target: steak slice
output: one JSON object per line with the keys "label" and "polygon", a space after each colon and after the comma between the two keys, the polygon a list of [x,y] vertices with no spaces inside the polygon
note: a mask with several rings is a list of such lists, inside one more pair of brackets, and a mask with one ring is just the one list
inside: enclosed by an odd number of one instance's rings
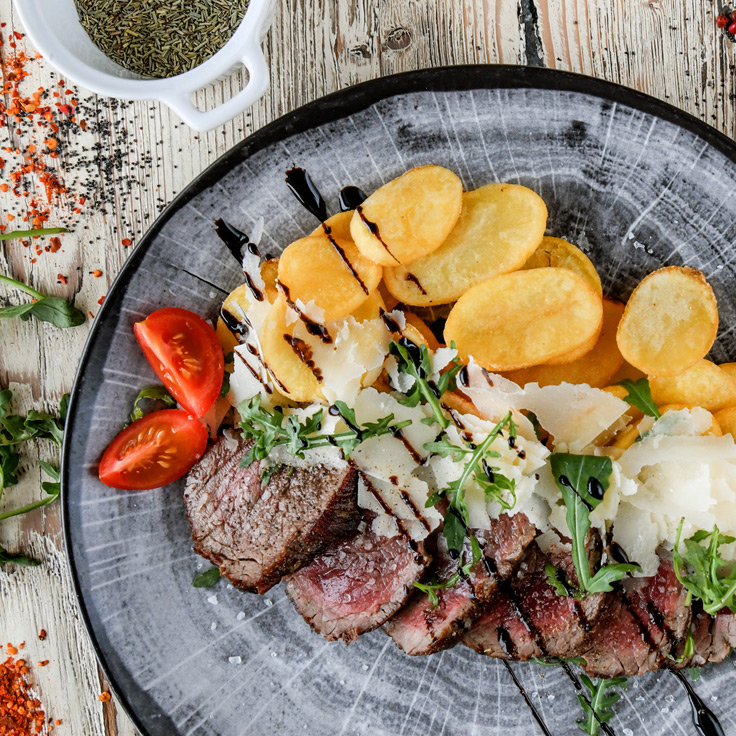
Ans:
{"label": "steak slice", "polygon": [[427,558],[407,536],[402,534],[391,537],[377,536],[367,523],[365,530],[350,538],[339,541],[305,567],[293,574],[289,580],[286,591],[295,608],[316,632],[331,640],[342,639],[349,644],[361,634],[380,627],[404,604],[414,588],[413,583],[420,578],[428,562]]}
{"label": "steak slice", "polygon": [[[509,576],[519,559],[536,534],[536,530],[526,516],[502,514],[498,519],[491,521],[491,528],[487,530],[471,530],[483,550],[483,559],[474,566],[467,578],[461,578],[453,587],[436,591],[439,605],[433,606],[427,594],[418,591],[407,604],[384,628],[401,649],[410,654],[426,654],[450,647],[462,638],[482,612],[484,604],[495,597],[499,579]],[[434,570],[436,578],[443,583],[457,572],[458,561],[451,558],[444,537],[440,536],[437,542],[437,557]],[[462,559],[470,559],[472,553],[467,543]]]}
{"label": "steak slice", "polygon": [[480,653],[503,659],[523,661],[544,655],[534,635],[523,618],[515,602],[509,593],[506,585],[502,584],[497,588],[492,600],[487,604],[484,611],[463,638],[463,643]]}
{"label": "steak slice", "polygon": [[[482,611],[482,603],[476,596],[476,587],[487,595],[489,572],[481,559],[473,568],[468,577],[461,577],[453,586],[436,591],[437,602],[434,606],[427,593],[417,590],[406,606],[384,625],[384,630],[404,652],[411,655],[429,654],[452,646],[459,640]],[[437,538],[437,550],[434,567],[435,578],[440,582],[446,582],[458,571],[458,560],[451,558],[444,535]]]}
{"label": "steak slice", "polygon": [[714,616],[710,615],[703,611],[701,603],[697,601],[692,604],[692,622],[690,628],[693,637],[694,653],[689,659],[682,659],[685,645],[685,639],[680,643],[677,649],[675,659],[668,662],[668,666],[677,669],[688,667],[700,667],[710,662],[716,663],[724,660],[729,655],[731,647],[736,646],[736,616],[726,608]]}
{"label": "steak slice", "polygon": [[221,573],[241,589],[264,593],[288,574],[304,566],[333,542],[354,532],[361,520],[357,504],[357,472],[347,464],[337,468],[323,466],[282,468],[273,474],[266,485],[261,484],[261,462],[255,462],[242,469],[238,464],[251,445],[241,439],[221,436],[187,475],[184,501],[196,552],[220,567]]}

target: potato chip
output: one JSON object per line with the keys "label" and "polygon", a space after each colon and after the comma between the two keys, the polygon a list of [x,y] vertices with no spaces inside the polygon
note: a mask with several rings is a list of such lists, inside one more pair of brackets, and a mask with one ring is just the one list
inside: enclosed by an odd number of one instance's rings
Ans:
{"label": "potato chip", "polygon": [[[592,350],[574,362],[562,365],[540,365],[505,373],[506,377],[522,386],[536,381],[540,386],[557,385],[562,383],[587,384],[598,389],[607,386],[622,364],[623,360],[616,343],[616,330],[624,308],[619,302],[603,299],[603,324],[600,336]],[[620,386],[623,395],[618,397],[623,399],[627,392]]]}
{"label": "potato chip", "polygon": [[657,405],[682,404],[691,407],[699,406],[712,412],[736,405],[736,382],[722,369],[710,361],[703,359],[687,370],[675,376],[650,377],[650,386],[653,399]]}
{"label": "potato chip", "polygon": [[435,351],[441,347],[441,345],[432,331],[424,321],[418,316],[411,312],[405,312],[404,314],[407,327],[411,326],[418,331],[420,335],[424,338],[426,344],[430,350]]}
{"label": "potato chip", "polygon": [[482,366],[493,371],[508,371],[544,363],[572,352],[588,342],[600,329],[603,315],[602,300],[582,277],[566,269],[551,267],[510,273],[494,277],[472,288],[457,301],[447,320],[444,333],[446,344],[454,342],[464,362],[472,356]]}
{"label": "potato chip", "polygon": [[382,275],[382,268],[365,259],[352,241],[334,239],[322,234],[300,239],[289,245],[280,256],[278,268],[278,279],[288,299],[295,303],[298,298],[306,305],[311,301],[324,311],[324,321],[333,321],[343,318],[359,307],[377,287]]}
{"label": "potato chip", "polygon": [[[234,316],[239,323],[242,320],[243,314],[247,312],[249,301],[247,297],[247,286],[244,284],[239,286],[226,297],[222,305],[222,309],[224,309]],[[225,355],[230,354],[239,343],[237,337],[230,331],[221,317],[218,317],[216,328],[216,334],[219,340]]]}
{"label": "potato chip", "polygon": [[451,411],[455,411],[461,414],[469,414],[477,417],[482,418],[481,414],[473,402],[464,395],[458,392],[452,392],[448,391],[443,394],[441,398],[441,404],[444,409]]}
{"label": "potato chip", "polygon": [[285,299],[280,297],[271,307],[260,335],[259,334],[263,360],[277,390],[288,398],[298,402],[309,402],[324,398],[320,388],[321,379],[318,367],[313,364],[311,347],[304,341],[294,336],[294,324],[288,326],[286,322],[287,305]]}
{"label": "potato chip", "polygon": [[564,365],[578,361],[593,350],[600,336],[602,325],[598,332],[592,335],[591,336],[588,341],[569,353],[554,359],[548,361],[546,364],[552,366]]}
{"label": "potato chip", "polygon": [[718,326],[718,314],[716,298],[701,272],[690,268],[671,266],[654,272],[643,279],[632,293],[619,326],[617,338],[620,351],[628,363],[650,375],[661,376],[674,376],[697,364],[709,351],[715,339]]}
{"label": "potato chip", "polygon": [[358,308],[351,313],[351,316],[360,322],[367,320],[379,319],[383,311],[386,311],[385,305],[382,298],[379,290],[375,290]]}
{"label": "potato chip", "polygon": [[536,193],[525,187],[512,184],[491,184],[463,194],[461,214],[453,230],[438,249],[409,265],[385,270],[384,280],[389,291],[401,302],[412,305],[425,306],[453,302],[470,288],[491,277],[516,270],[522,266],[540,243],[546,226],[547,210],[545,203]]}
{"label": "potato chip", "polygon": [[576,246],[561,238],[545,236],[536,250],[522,266],[524,270],[545,267],[553,267],[566,268],[573,271],[584,278],[598,294],[602,297],[602,286],[600,278],[591,260]]}
{"label": "potato chip", "polygon": [[725,372],[733,379],[736,381],[736,363],[725,363],[718,366]]}
{"label": "potato chip", "polygon": [[719,411],[714,414],[715,419],[719,424],[724,435],[725,434],[731,434],[736,440],[736,405]]}
{"label": "potato chip", "polygon": [[279,258],[271,258],[261,263],[260,272],[265,285],[266,296],[269,302],[273,303],[278,296],[278,286],[277,288]]}
{"label": "potato chip", "polygon": [[313,236],[323,236],[328,234],[338,240],[343,240],[352,241],[353,239],[350,230],[350,224],[354,213],[353,209],[348,211],[338,213],[330,217],[323,223],[318,226],[311,234]]}
{"label": "potato chip", "polygon": [[356,209],[350,224],[351,235],[364,257],[379,265],[388,266],[406,265],[436,250],[445,241],[457,222],[462,207],[462,184],[456,174],[440,166],[429,165],[412,169],[381,187],[371,195]]}

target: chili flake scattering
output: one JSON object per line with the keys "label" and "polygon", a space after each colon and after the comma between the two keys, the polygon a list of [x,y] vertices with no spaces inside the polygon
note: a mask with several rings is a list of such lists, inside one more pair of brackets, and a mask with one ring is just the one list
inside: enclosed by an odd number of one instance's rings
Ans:
{"label": "chili flake scattering", "polygon": [[[24,659],[15,659],[11,654],[4,662],[0,663],[0,736],[34,736],[43,733],[46,715],[39,699],[34,697],[27,677],[30,671]],[[8,643],[5,650],[9,653],[19,651],[12,644]],[[47,732],[53,731],[53,726],[50,718]]]}

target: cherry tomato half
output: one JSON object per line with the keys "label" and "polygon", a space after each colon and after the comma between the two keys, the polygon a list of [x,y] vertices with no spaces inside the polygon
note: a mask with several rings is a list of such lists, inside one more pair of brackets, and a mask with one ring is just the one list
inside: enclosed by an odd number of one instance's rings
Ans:
{"label": "cherry tomato half", "polygon": [[99,478],[106,485],[123,490],[145,490],[159,487],[172,482],[183,476],[204,453],[207,445],[208,431],[204,425],[185,411],[177,409],[167,409],[149,414],[135,421],[121,432],[109,445],[100,461]]}
{"label": "cherry tomato half", "polygon": [[222,348],[214,330],[205,320],[190,311],[179,308],[165,308],[153,312],[145,320],[134,325],[134,333],[147,360],[160,379],[179,404],[196,417],[201,417],[212,407],[221,390],[224,374],[224,360]]}

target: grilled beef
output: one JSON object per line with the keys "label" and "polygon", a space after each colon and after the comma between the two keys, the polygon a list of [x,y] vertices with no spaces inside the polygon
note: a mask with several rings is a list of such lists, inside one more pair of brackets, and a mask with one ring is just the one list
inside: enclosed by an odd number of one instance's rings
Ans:
{"label": "grilled beef", "polygon": [[[512,517],[505,514],[492,522],[490,530],[473,530],[481,545],[484,558],[473,567],[467,577],[461,577],[453,587],[436,590],[437,604],[433,605],[427,593],[417,592],[410,601],[384,628],[402,650],[410,654],[426,654],[452,646],[460,640],[483,611],[483,605],[493,598],[499,579],[508,575],[537,531],[523,514]],[[437,539],[437,553],[433,573],[437,581],[445,582],[458,572],[458,561],[450,556],[444,536]],[[464,551],[464,559],[470,559],[471,553],[469,548]]]}
{"label": "grilled beef", "polygon": [[280,581],[282,577],[303,567],[332,543],[353,533],[361,519],[357,504],[357,472],[346,464],[341,468],[311,467],[282,468],[272,475],[267,484],[261,484],[261,463],[255,462],[244,468],[238,466],[250,444],[230,437],[220,437],[187,476],[184,500],[196,551],[220,567],[221,573],[242,589],[263,593]]}
{"label": "grilled beef", "polygon": [[365,529],[354,536],[336,543],[306,566],[291,576],[287,586],[287,593],[297,611],[303,616],[313,629],[330,640],[341,639],[348,643],[355,640],[357,636],[383,625],[405,602],[414,589],[413,583],[419,579],[428,561],[421,549],[402,533],[392,537],[377,536],[368,523]]}

